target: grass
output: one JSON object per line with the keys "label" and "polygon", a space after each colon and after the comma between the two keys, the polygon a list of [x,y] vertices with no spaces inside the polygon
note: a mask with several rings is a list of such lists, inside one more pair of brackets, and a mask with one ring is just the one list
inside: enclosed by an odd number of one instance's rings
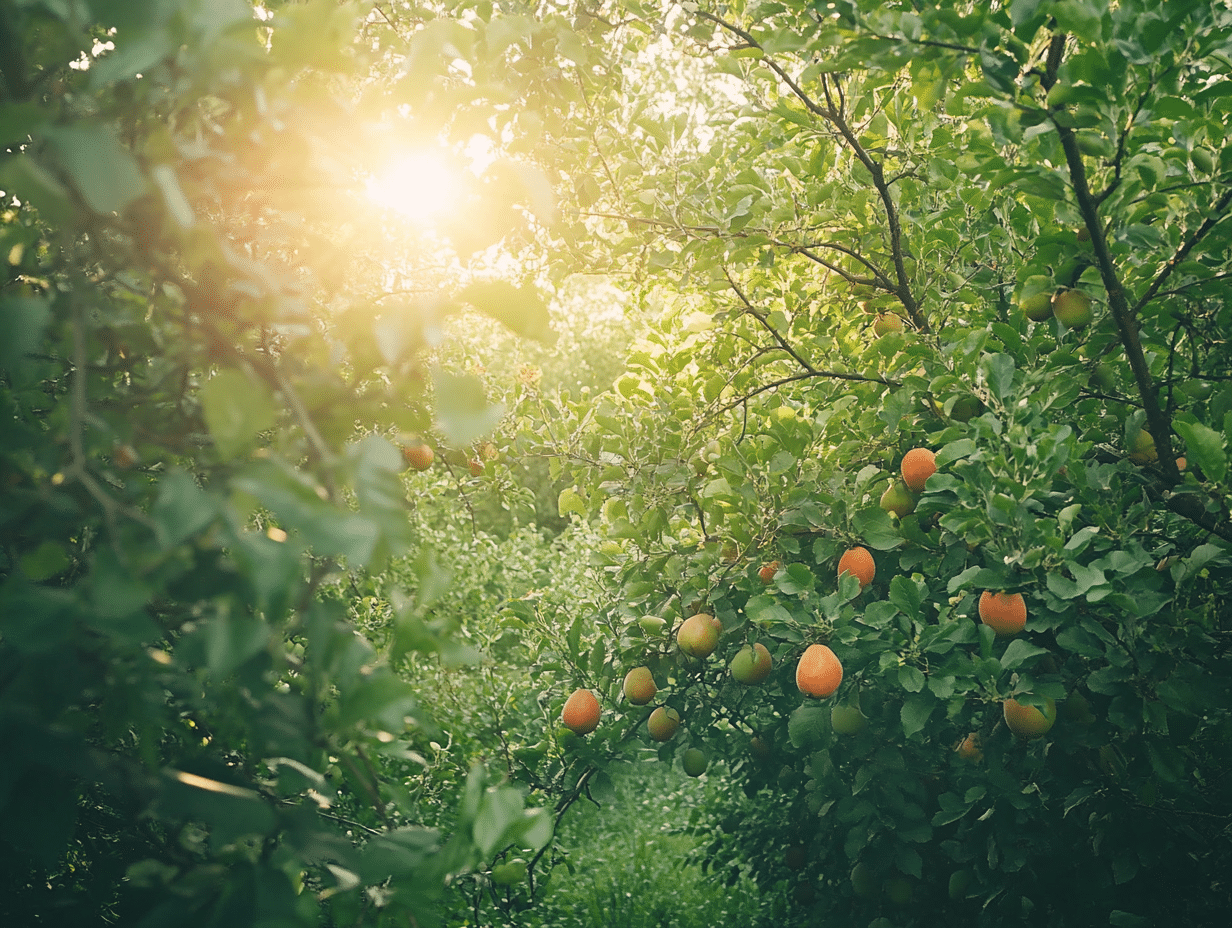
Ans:
{"label": "grass", "polygon": [[708,836],[689,833],[688,825],[705,796],[705,781],[686,778],[679,771],[657,762],[628,765],[615,773],[611,792],[598,808],[591,804],[572,810],[563,823],[557,840],[567,855],[567,864],[556,867],[541,906],[524,924],[538,924],[555,928],[706,928],[730,924],[752,926],[765,919],[757,888],[744,874],[707,874],[699,861]]}

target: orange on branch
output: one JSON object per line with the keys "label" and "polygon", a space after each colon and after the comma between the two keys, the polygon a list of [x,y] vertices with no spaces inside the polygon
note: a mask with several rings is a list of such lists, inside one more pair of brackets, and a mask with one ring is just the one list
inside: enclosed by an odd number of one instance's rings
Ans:
{"label": "orange on branch", "polygon": [[623,691],[626,699],[633,705],[643,705],[649,703],[654,696],[657,690],[651,671],[645,665],[631,669],[626,675],[623,682]]}
{"label": "orange on branch", "polygon": [[927,479],[936,473],[935,455],[931,450],[924,448],[914,448],[905,454],[901,463],[901,472],[904,482],[911,491],[919,493],[924,490]]}
{"label": "orange on branch", "polygon": [[846,573],[850,573],[858,579],[862,589],[871,583],[875,575],[875,562],[870,552],[862,546],[857,546],[845,552],[840,558],[838,565],[838,574],[839,580]]}
{"label": "orange on branch", "polygon": [[715,617],[704,613],[700,613],[685,620],[677,632],[677,642],[681,650],[687,655],[698,658],[706,658],[714,651],[718,643],[721,626]]}
{"label": "orange on branch", "polygon": [[827,698],[837,691],[842,680],[843,670],[841,663],[830,647],[820,644],[812,644],[806,650],[799,660],[796,672],[797,688],[802,692],[818,698]]}
{"label": "orange on branch", "polygon": [[680,716],[675,710],[669,707],[661,706],[654,709],[647,721],[647,728],[652,739],[658,742],[668,741],[675,733],[680,723]]}
{"label": "orange on branch", "polygon": [[1017,737],[1028,740],[1041,737],[1053,727],[1057,714],[1055,701],[1049,697],[1044,710],[1020,703],[1017,699],[1006,699],[1003,705],[1003,716],[1007,726]]}
{"label": "orange on branch", "polygon": [[582,735],[592,732],[597,728],[600,717],[600,707],[597,699],[590,690],[579,688],[573,692],[564,705],[562,712],[562,721],[564,725],[576,734]]}
{"label": "orange on branch", "polygon": [[998,636],[1013,636],[1024,629],[1026,621],[1027,613],[1025,601],[1021,593],[1011,593],[984,591],[979,599],[978,610],[981,621],[993,629]]}

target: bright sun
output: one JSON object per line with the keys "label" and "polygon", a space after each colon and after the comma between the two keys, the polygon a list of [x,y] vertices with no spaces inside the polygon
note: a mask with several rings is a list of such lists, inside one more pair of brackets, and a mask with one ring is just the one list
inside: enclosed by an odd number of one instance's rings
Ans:
{"label": "bright sun", "polygon": [[461,172],[449,164],[442,154],[426,151],[419,151],[400,156],[383,172],[367,179],[366,192],[369,199],[377,205],[395,210],[414,222],[428,224],[459,208],[465,192],[465,187]]}

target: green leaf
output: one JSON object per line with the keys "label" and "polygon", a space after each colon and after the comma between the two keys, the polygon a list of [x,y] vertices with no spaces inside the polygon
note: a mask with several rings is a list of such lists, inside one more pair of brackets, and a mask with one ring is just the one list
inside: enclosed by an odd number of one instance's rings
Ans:
{"label": "green leaf", "polygon": [[551,329],[548,308],[540,296],[530,287],[519,288],[505,281],[485,281],[469,285],[459,295],[460,299],[502,323],[515,333],[550,345],[554,343],[557,336]]}
{"label": "green leaf", "polygon": [[1177,420],[1174,424],[1177,432],[1185,439],[1189,454],[1208,478],[1217,483],[1223,481],[1227,470],[1227,463],[1224,436],[1218,432],[1200,423]]}
{"label": "green leaf", "polygon": [[1004,400],[1010,395],[1012,389],[1015,370],[1015,361],[1010,355],[997,353],[987,356],[984,362],[986,366],[989,384],[995,394],[999,399]]}
{"label": "green leaf", "polygon": [[0,372],[8,375],[16,387],[26,386],[28,378],[38,379],[38,364],[29,356],[35,353],[42,340],[51,317],[50,305],[46,299],[39,297],[9,297],[0,299]]}
{"label": "green leaf", "polygon": [[477,377],[469,374],[456,374],[434,367],[433,378],[435,389],[435,408],[440,428],[449,442],[457,446],[465,445],[491,432],[499,423],[505,413],[505,407],[501,404],[491,404],[487,401],[482,383]]}
{"label": "green leaf", "polygon": [[854,528],[868,546],[876,550],[890,550],[902,544],[903,539],[891,520],[890,515],[878,507],[862,509],[855,513],[852,518]]}
{"label": "green leaf", "polygon": [[206,424],[221,456],[225,459],[235,459],[254,445],[260,433],[273,427],[276,422],[276,409],[272,394],[264,384],[235,369],[223,369],[200,386],[199,397]]}
{"label": "green leaf", "polygon": [[1032,657],[1048,653],[1045,649],[1032,644],[1023,639],[1015,638],[1008,645],[1000,660],[1002,668],[1006,670],[1013,670]]}
{"label": "green leaf", "polygon": [[109,127],[101,126],[61,126],[47,130],[44,135],[57,160],[88,206],[99,215],[122,212],[130,203],[145,192],[147,184],[134,158],[121,144]]}
{"label": "green leaf", "polygon": [[913,694],[906,699],[900,711],[900,715],[905,737],[910,738],[923,730],[936,704],[936,699],[929,690],[925,689],[920,692]]}
{"label": "green leaf", "polygon": [[23,555],[20,562],[22,573],[32,581],[43,581],[55,576],[65,570],[71,562],[62,545],[54,541],[46,540],[34,550]]}
{"label": "green leaf", "polygon": [[914,619],[919,618],[921,606],[925,598],[926,590],[922,590],[914,579],[901,575],[897,575],[892,580],[890,586],[890,601],[909,618]]}
{"label": "green leaf", "polygon": [[218,501],[199,487],[193,477],[181,470],[172,470],[159,483],[159,493],[150,514],[158,532],[159,539],[164,549],[172,548],[202,530],[211,523],[219,512]]}
{"label": "green leaf", "polygon": [[899,682],[902,687],[909,692],[914,693],[918,693],[922,691],[925,684],[925,676],[918,668],[908,665],[900,667],[898,675]]}

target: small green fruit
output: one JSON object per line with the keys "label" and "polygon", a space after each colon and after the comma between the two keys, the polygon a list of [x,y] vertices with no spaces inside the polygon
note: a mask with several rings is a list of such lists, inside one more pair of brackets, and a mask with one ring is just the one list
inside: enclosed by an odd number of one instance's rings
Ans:
{"label": "small green fruit", "polygon": [[772,668],[772,660],[769,651],[760,643],[741,647],[730,663],[731,676],[739,682],[746,685],[755,685],[763,682],[770,673]]}
{"label": "small green fruit", "polygon": [[647,721],[647,729],[653,741],[664,742],[670,739],[675,733],[680,723],[680,717],[677,711],[669,707],[661,706],[653,710]]}
{"label": "small green fruit", "polygon": [[865,899],[871,899],[876,896],[879,888],[879,882],[873,870],[867,864],[860,862],[853,867],[850,875],[853,891],[859,897]]}
{"label": "small green fruit", "polygon": [[916,505],[916,501],[904,483],[900,480],[893,480],[881,497],[880,506],[886,512],[896,515],[901,518],[914,511]]}
{"label": "small green fruit", "polygon": [[514,858],[509,861],[495,865],[492,869],[492,881],[498,885],[507,886],[516,884],[525,880],[527,873],[527,862],[521,858]]}
{"label": "small green fruit", "polygon": [[707,767],[707,760],[706,756],[700,749],[694,748],[688,748],[682,756],[682,762],[683,768],[687,775],[691,777],[699,777],[704,773]]}
{"label": "small green fruit", "polygon": [[866,719],[858,707],[849,705],[836,705],[831,710],[831,721],[833,730],[839,735],[854,735],[863,730],[866,724]]}
{"label": "small green fruit", "polygon": [[1083,292],[1071,289],[1057,290],[1052,299],[1052,307],[1053,315],[1068,328],[1077,330],[1088,326],[1093,318],[1093,313],[1091,299]]}

